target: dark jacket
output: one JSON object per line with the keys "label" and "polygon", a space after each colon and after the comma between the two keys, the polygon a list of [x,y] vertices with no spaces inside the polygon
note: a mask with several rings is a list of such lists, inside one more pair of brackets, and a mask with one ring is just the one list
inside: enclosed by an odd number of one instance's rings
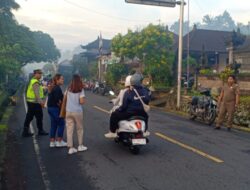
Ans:
{"label": "dark jacket", "polygon": [[[137,96],[134,90],[129,90],[125,92],[123,100],[123,104],[122,105],[119,109],[120,112],[135,113],[136,115],[136,112],[144,112],[143,106],[140,100]],[[136,86],[133,88],[135,88],[145,104],[148,104],[150,100],[150,98],[149,93],[147,89],[141,86]]]}
{"label": "dark jacket", "polygon": [[47,106],[50,107],[60,107],[60,103],[62,102],[63,98],[63,93],[60,87],[61,86],[56,85],[48,95],[48,101]]}

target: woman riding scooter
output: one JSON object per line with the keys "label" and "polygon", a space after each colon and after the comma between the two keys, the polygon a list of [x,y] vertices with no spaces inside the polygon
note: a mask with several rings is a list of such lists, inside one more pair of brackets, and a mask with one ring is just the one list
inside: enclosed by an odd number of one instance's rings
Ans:
{"label": "woman riding scooter", "polygon": [[[136,89],[141,98],[145,104],[149,103],[150,98],[148,90],[144,88],[141,84],[142,80],[142,76],[137,73],[131,76],[130,83],[132,87],[132,88],[126,91],[123,98],[122,105],[111,114],[110,121],[110,132],[106,134],[105,135],[106,138],[113,138],[117,137],[116,131],[119,127],[118,125],[119,121],[123,120],[127,120],[133,116],[141,116],[145,119],[146,125],[148,120],[148,115],[144,110],[143,106],[140,100],[137,96],[133,88]],[[148,135],[148,132],[147,134],[144,135]]]}
{"label": "woman riding scooter", "polygon": [[112,112],[116,111],[121,106],[123,102],[123,98],[126,91],[130,89],[131,85],[130,81],[132,76],[130,75],[126,77],[125,82],[125,88],[120,90],[119,94],[116,98],[111,100],[111,101],[113,104],[114,105],[111,111],[111,115],[112,113]]}

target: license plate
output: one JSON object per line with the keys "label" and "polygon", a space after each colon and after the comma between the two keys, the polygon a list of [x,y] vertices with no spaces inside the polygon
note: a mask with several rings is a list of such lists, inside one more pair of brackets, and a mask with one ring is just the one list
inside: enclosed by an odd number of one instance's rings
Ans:
{"label": "license plate", "polygon": [[144,139],[132,139],[132,144],[135,145],[145,145],[146,143],[146,139],[142,138]]}

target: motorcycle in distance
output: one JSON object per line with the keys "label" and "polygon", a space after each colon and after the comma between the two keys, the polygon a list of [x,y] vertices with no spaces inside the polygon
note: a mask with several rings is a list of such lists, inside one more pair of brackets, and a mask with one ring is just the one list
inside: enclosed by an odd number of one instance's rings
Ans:
{"label": "motorcycle in distance", "polygon": [[[138,154],[140,151],[141,147],[145,146],[148,142],[149,144],[149,139],[143,135],[145,134],[146,128],[145,118],[138,116],[135,115],[127,120],[123,120],[119,122],[119,128],[117,131],[117,136],[114,140],[115,142],[119,144],[120,143],[126,146],[128,146],[130,151],[134,154]],[[113,99],[109,101],[109,103],[113,103],[114,105],[111,111],[110,110],[111,113],[115,111],[118,107],[119,106],[115,104],[115,99]],[[113,96],[115,95],[113,91],[109,91],[109,94]]]}
{"label": "motorcycle in distance", "polygon": [[95,87],[93,89],[93,93],[99,94],[103,96],[108,95],[110,90],[111,92],[112,90],[112,88],[104,82],[103,83],[97,82],[96,81]]}
{"label": "motorcycle in distance", "polygon": [[200,94],[203,96],[198,97],[196,96],[192,97],[192,101],[189,104],[189,117],[191,120],[195,120],[197,118],[201,119],[204,122],[209,125],[212,125],[214,122],[216,118],[217,114],[217,101],[212,97],[209,89],[204,89],[200,91]]}

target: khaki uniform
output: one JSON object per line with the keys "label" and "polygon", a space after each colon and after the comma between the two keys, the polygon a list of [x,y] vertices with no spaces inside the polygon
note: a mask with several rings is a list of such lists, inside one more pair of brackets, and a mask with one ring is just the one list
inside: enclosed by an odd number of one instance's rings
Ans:
{"label": "khaki uniform", "polygon": [[230,128],[232,127],[234,115],[236,102],[236,95],[239,95],[239,88],[237,84],[233,84],[231,87],[227,84],[222,87],[222,91],[224,92],[224,97],[223,95],[220,107],[219,114],[216,126],[219,127],[223,122],[226,115],[227,114],[228,114],[227,127]]}

